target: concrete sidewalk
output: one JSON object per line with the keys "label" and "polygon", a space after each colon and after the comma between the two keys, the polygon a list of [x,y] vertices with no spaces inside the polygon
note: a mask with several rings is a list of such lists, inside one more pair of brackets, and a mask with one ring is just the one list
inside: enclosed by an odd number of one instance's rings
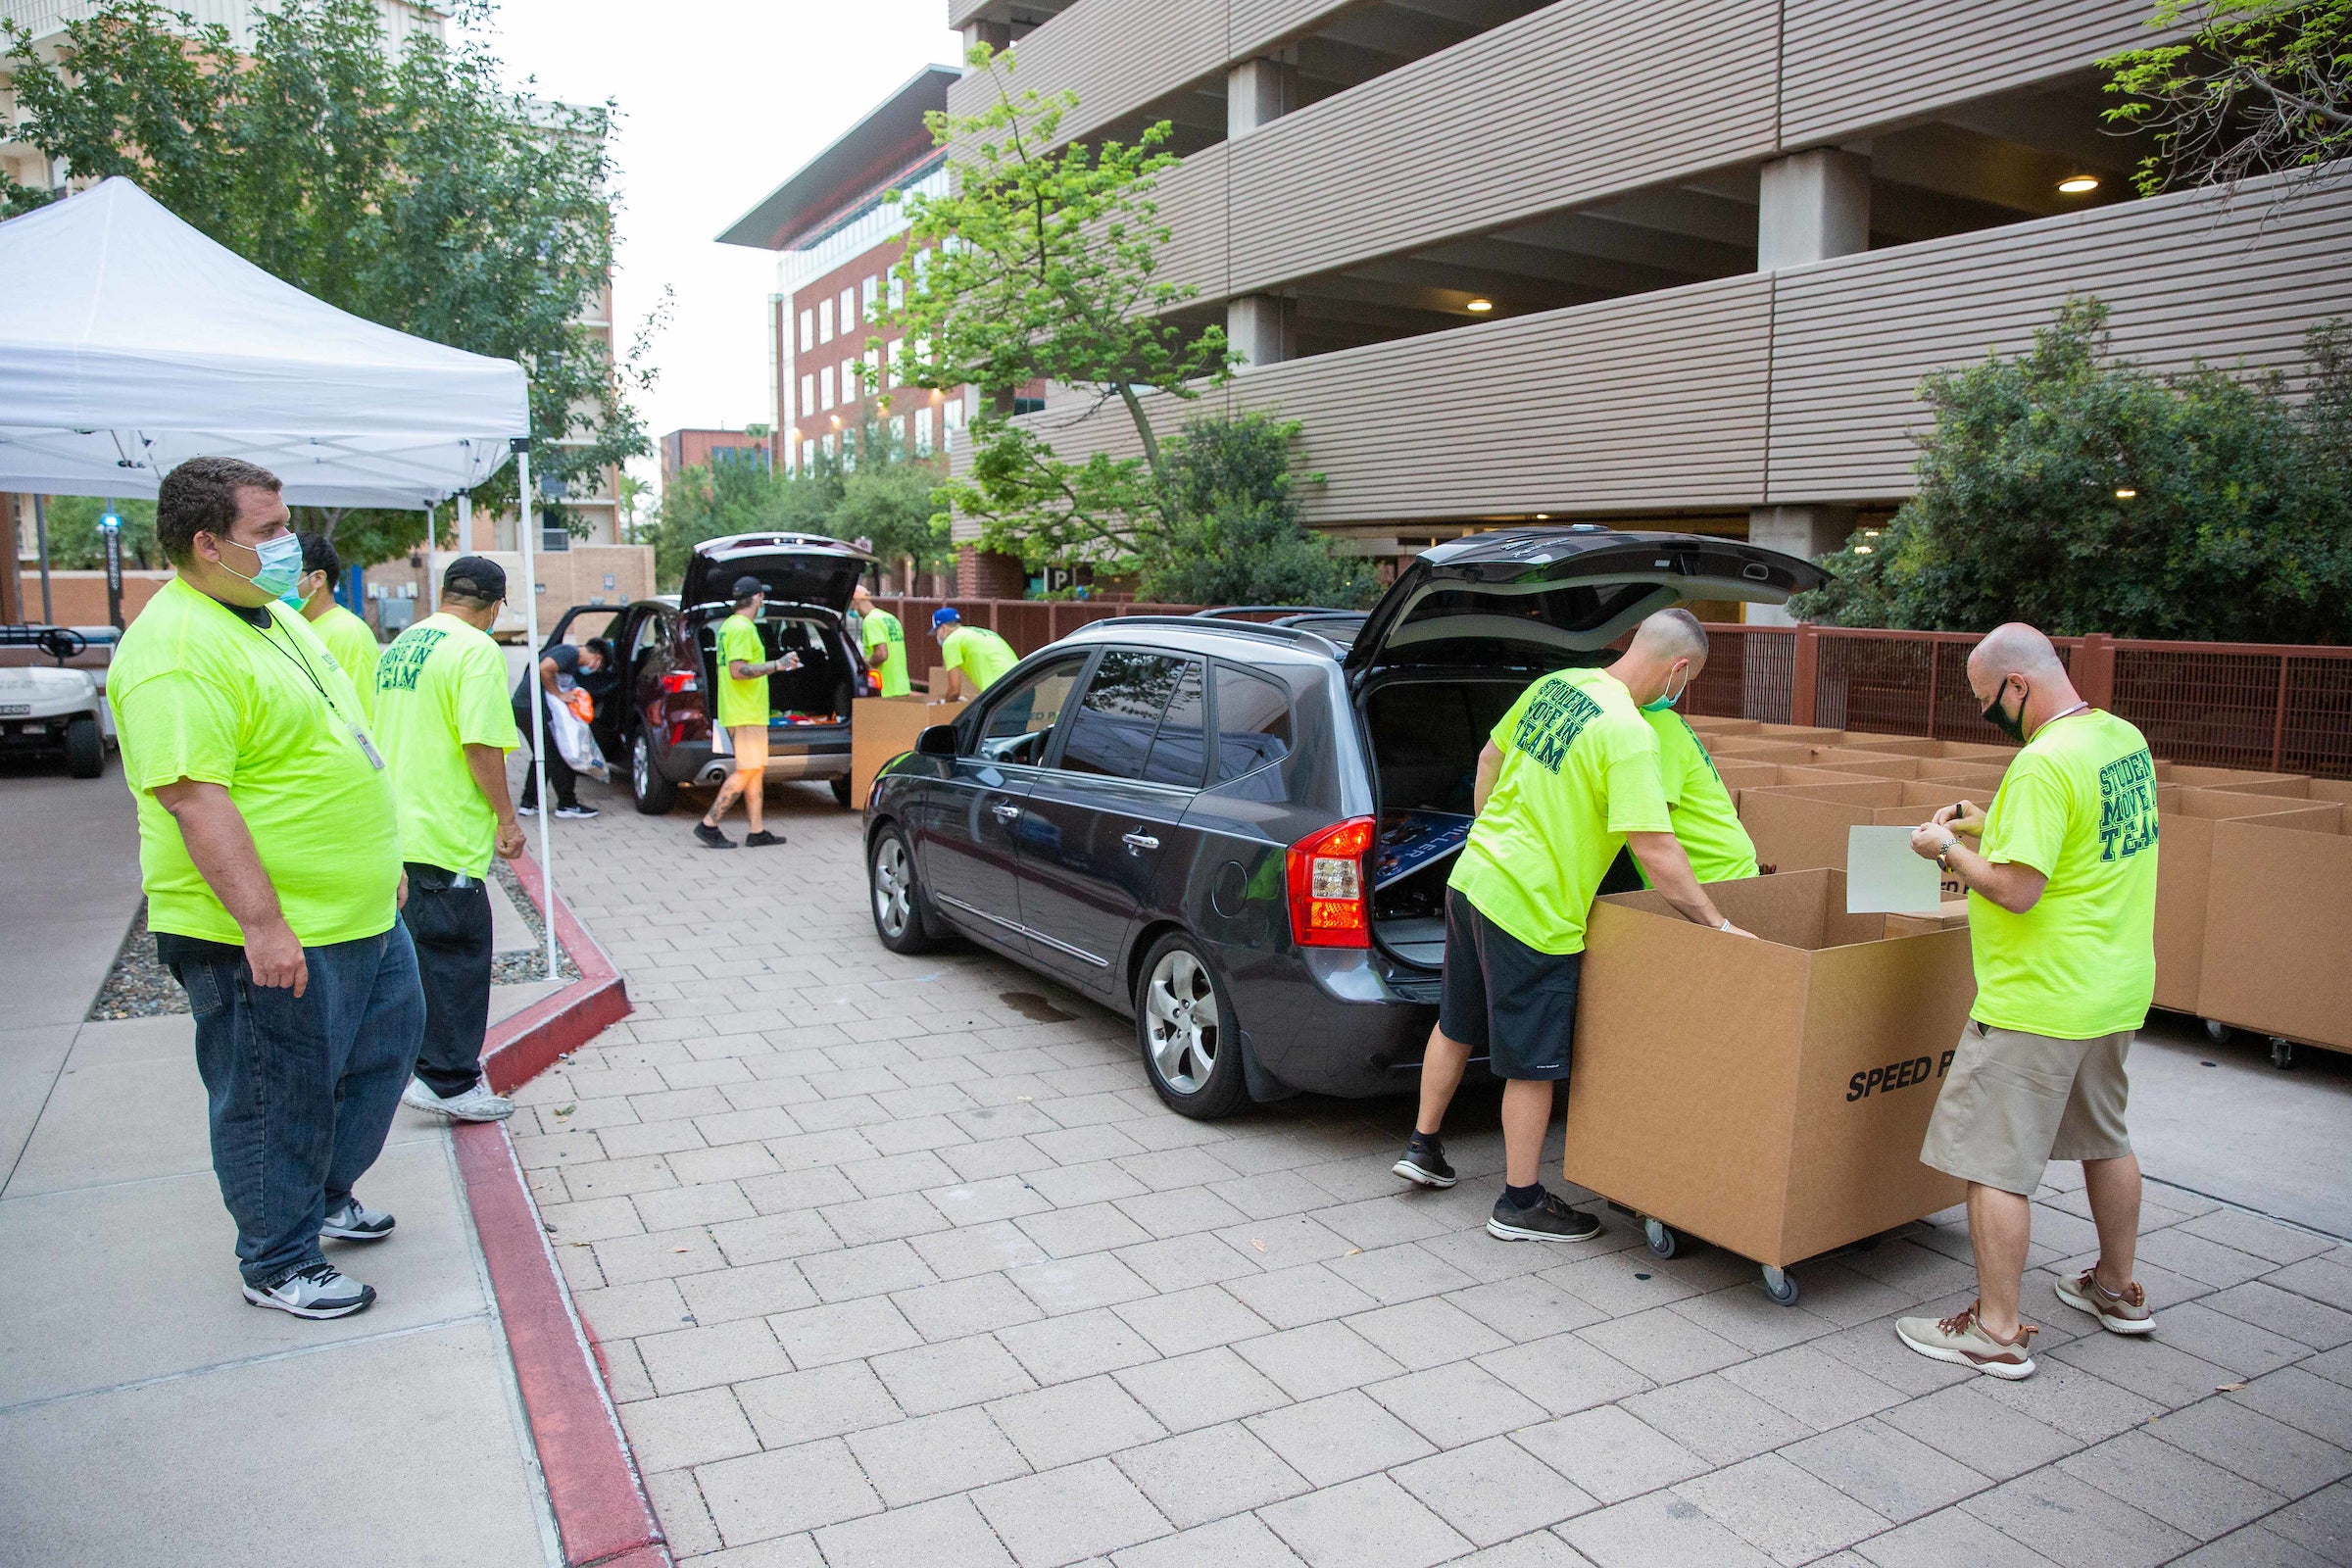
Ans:
{"label": "concrete sidewalk", "polygon": [[[351,1318],[316,1324],[249,1307],[238,1295],[231,1227],[209,1165],[204,1098],[187,1015],[81,1023],[138,901],[135,825],[116,763],[96,782],[15,773],[0,782],[0,996],[9,999],[0,1040],[0,1563],[135,1565],[257,1561],[279,1549],[344,1565],[559,1563],[561,1553],[445,1126],[404,1108],[363,1197],[400,1218],[395,1237],[372,1247],[328,1250],[381,1293],[374,1308]],[[539,987],[502,988],[501,1012],[522,1004]]]}

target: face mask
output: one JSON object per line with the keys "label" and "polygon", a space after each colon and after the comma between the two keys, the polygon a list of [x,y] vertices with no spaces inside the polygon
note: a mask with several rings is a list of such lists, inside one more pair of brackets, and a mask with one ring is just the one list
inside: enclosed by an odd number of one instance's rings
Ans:
{"label": "face mask", "polygon": [[1673,709],[1679,702],[1681,696],[1687,693],[1690,679],[1686,677],[1683,687],[1669,694],[1663,693],[1657,698],[1641,706],[1642,711],[1659,711]]}
{"label": "face mask", "polygon": [[279,597],[279,602],[294,611],[301,612],[306,611],[308,595],[301,588],[301,580],[298,575],[295,586]]}
{"label": "face mask", "polygon": [[299,537],[292,532],[265,541],[260,546],[240,546],[252,550],[260,564],[256,574],[249,576],[222,563],[222,568],[250,583],[272,598],[282,599],[298,585],[302,570],[302,546]]}
{"label": "face mask", "polygon": [[2026,740],[2023,720],[2024,705],[2022,700],[2017,717],[2012,718],[2003,710],[2002,703],[2008,691],[2005,680],[1993,700],[1983,711],[1982,715],[1985,721],[2022,746]]}

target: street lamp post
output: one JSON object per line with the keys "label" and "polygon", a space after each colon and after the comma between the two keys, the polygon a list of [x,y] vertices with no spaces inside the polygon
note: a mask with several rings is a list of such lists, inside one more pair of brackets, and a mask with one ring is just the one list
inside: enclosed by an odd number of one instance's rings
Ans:
{"label": "street lamp post", "polygon": [[110,500],[100,521],[105,553],[109,621],[118,632],[124,626],[122,605],[121,518]]}

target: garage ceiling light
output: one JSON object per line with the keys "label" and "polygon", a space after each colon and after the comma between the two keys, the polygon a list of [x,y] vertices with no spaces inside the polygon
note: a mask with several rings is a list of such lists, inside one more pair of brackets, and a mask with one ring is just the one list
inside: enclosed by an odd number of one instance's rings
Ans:
{"label": "garage ceiling light", "polygon": [[1484,313],[1491,312],[1494,307],[1491,300],[1482,297],[1472,299],[1466,302],[1465,309],[1473,313]]}
{"label": "garage ceiling light", "polygon": [[2087,174],[2075,174],[2060,180],[2056,188],[2062,193],[2073,195],[2083,194],[2096,190],[2101,182],[2097,177]]}

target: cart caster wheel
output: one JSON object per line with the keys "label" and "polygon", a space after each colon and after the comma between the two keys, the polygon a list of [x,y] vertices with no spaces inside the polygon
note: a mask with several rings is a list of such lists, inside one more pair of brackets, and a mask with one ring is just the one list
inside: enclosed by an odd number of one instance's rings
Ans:
{"label": "cart caster wheel", "polygon": [[2203,1029],[2209,1041],[2215,1045],[2227,1045],[2232,1038],[2234,1031],[2230,1025],[2214,1019],[2205,1019],[2203,1023]]}
{"label": "cart caster wheel", "polygon": [[1659,1258],[1668,1259],[1676,1256],[1680,1250],[1681,1240],[1675,1231],[1656,1219],[1644,1217],[1642,1224],[1648,1249]]}
{"label": "cart caster wheel", "polygon": [[2293,1043],[2282,1038],[2273,1037],[2270,1042],[2270,1053],[2273,1065],[2279,1070],[2290,1070],[2295,1066],[2296,1049]]}
{"label": "cart caster wheel", "polygon": [[1773,1301],[1784,1306],[1793,1306],[1800,1297],[1798,1282],[1782,1268],[1766,1265],[1761,1270],[1764,1291]]}

